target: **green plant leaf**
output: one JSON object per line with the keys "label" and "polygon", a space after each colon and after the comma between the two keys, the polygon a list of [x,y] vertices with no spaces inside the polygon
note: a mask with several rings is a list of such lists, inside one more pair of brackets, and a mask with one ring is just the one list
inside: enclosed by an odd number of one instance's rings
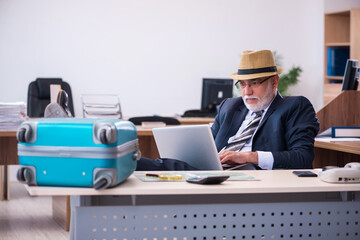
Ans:
{"label": "green plant leaf", "polygon": [[298,77],[299,77],[302,70],[300,67],[297,67],[293,66],[289,71],[288,73],[280,75],[280,77],[278,87],[278,91],[283,95],[288,95],[287,91],[289,87],[290,86],[295,84],[299,82]]}
{"label": "green plant leaf", "polygon": [[[288,73],[284,73],[279,76],[279,78],[278,91],[283,95],[288,95],[287,91],[289,87],[289,86],[294,85],[297,83],[298,83],[298,77],[299,77],[302,70],[300,67],[297,67],[293,66],[289,71]],[[282,63],[283,57],[275,51],[273,51],[273,53],[275,60],[276,65],[281,67],[282,65]]]}

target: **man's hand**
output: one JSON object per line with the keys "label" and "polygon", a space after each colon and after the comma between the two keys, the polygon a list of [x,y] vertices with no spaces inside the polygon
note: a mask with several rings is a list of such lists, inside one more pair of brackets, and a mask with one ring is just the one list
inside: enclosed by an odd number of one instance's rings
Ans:
{"label": "man's hand", "polygon": [[222,164],[227,164],[231,165],[248,163],[252,163],[256,165],[258,165],[258,156],[257,152],[237,152],[224,150],[219,153],[219,157]]}

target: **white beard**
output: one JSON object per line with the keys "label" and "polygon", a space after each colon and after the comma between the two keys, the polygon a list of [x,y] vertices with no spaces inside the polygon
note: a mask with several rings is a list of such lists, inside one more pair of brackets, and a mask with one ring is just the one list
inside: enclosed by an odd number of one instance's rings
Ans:
{"label": "white beard", "polygon": [[[273,91],[271,83],[270,85],[269,83],[265,93],[265,94],[262,99],[256,96],[245,96],[243,100],[246,107],[250,110],[254,112],[257,112],[266,109],[272,101],[275,96],[277,90]],[[253,98],[258,99],[258,103],[254,105],[251,105],[246,102],[246,98],[247,100],[249,98]]]}

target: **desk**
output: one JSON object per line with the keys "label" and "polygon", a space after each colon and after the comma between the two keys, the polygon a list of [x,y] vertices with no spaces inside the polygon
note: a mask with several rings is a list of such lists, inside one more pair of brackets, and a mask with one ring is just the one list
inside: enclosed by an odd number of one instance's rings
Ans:
{"label": "desk", "polygon": [[185,118],[177,118],[180,122],[181,125],[190,125],[207,124],[212,123],[214,122],[214,118],[210,118],[194,117],[187,117]]}
{"label": "desk", "polygon": [[137,130],[139,145],[140,150],[141,154],[143,157],[147,157],[153,159],[159,158],[160,157],[159,153],[157,149],[156,143],[153,136],[152,129],[150,128],[145,128],[138,126],[137,125]]}
{"label": "desk", "polygon": [[352,162],[360,162],[360,141],[347,142],[341,141],[328,142],[318,141],[315,140],[315,157],[313,165],[314,168],[318,168],[326,166],[343,166],[347,163]]}
{"label": "desk", "polygon": [[8,172],[8,165],[17,164],[18,164],[17,148],[16,131],[0,131],[0,200],[7,200],[10,198],[10,194],[8,184],[9,177]]}
{"label": "desk", "polygon": [[[322,132],[331,127],[336,126],[356,127],[360,125],[360,109],[353,105],[360,102],[360,91],[342,91],[338,96],[317,112],[317,116],[319,120],[320,124],[319,132]],[[315,157],[313,167],[321,167],[329,165],[342,166],[349,162],[360,162],[360,142],[332,142],[328,143],[315,141]]]}
{"label": "desk", "polygon": [[331,184],[323,182],[318,178],[299,178],[294,175],[291,170],[275,170],[271,171],[245,171],[261,181],[227,181],[220,185],[205,185],[189,184],[185,182],[143,182],[132,175],[128,180],[116,188],[97,191],[93,189],[77,188],[42,187],[26,187],[30,194],[36,196],[53,195],[57,196],[71,195],[72,213],[70,239],[77,239],[182,239],[323,239],[359,239],[360,235],[359,221],[360,217],[360,184]]}

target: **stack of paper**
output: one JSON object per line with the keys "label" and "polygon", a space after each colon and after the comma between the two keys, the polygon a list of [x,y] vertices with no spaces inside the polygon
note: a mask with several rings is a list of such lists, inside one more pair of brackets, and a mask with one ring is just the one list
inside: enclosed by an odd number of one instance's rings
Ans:
{"label": "stack of paper", "polygon": [[12,131],[17,130],[21,123],[27,119],[26,112],[26,106],[24,102],[11,102],[13,103],[5,102],[0,102],[0,131]]}

